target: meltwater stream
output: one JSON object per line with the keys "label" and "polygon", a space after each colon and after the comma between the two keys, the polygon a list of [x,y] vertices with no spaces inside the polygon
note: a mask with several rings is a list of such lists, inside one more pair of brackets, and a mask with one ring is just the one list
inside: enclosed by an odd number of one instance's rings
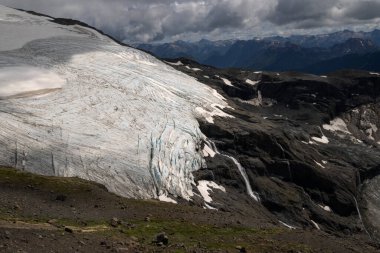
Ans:
{"label": "meltwater stream", "polygon": [[211,141],[207,141],[208,145],[209,143],[215,153],[230,159],[233,161],[238,168],[239,171],[242,176],[245,183],[248,195],[254,199],[255,201],[260,202],[260,198],[258,193],[253,191],[247,174],[245,169],[238,161],[238,160],[231,156],[223,154],[220,153],[217,148],[215,144]]}
{"label": "meltwater stream", "polygon": [[248,195],[252,197],[255,201],[259,202],[260,200],[258,193],[254,192],[253,191],[249,181],[249,179],[245,169],[234,157],[222,154],[221,155],[228,158],[232,160],[238,168],[245,182],[247,190]]}

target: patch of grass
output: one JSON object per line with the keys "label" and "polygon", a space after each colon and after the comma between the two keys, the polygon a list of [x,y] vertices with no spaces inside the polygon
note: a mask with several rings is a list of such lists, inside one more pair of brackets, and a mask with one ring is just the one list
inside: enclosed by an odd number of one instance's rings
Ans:
{"label": "patch of grass", "polygon": [[[244,247],[250,252],[302,252],[307,253],[312,251],[307,245],[278,241],[280,240],[273,240],[274,237],[288,232],[288,230],[281,228],[270,228],[265,229],[237,227],[218,227],[210,225],[195,224],[188,221],[168,220],[153,219],[148,222],[136,219],[127,220],[128,224],[123,223],[117,227],[111,227],[108,220],[104,220],[101,216],[93,220],[58,219],[53,223],[62,230],[66,227],[71,227],[75,231],[90,230],[92,234],[106,238],[128,239],[126,238],[136,237],[141,245],[150,249],[149,253],[157,250],[157,246],[152,243],[158,233],[165,232],[169,238],[169,246],[167,252],[188,252],[189,249],[203,249],[207,251],[222,250],[230,252],[237,252],[236,246]],[[79,194],[85,192],[92,191],[96,184],[83,180],[75,178],[63,178],[42,176],[7,168],[0,168],[0,184],[12,186],[30,186],[36,189],[63,194]],[[44,224],[48,222],[50,218],[39,216],[27,217],[19,215],[18,213],[5,209],[0,211],[0,220],[12,222],[19,221],[34,224]],[[129,200],[120,198],[120,201],[133,206],[144,206],[149,205],[159,209],[167,204],[155,201]],[[191,207],[185,206],[181,206],[182,210],[186,210]]]}
{"label": "patch of grass", "polygon": [[14,169],[0,167],[0,183],[6,185],[25,185],[25,187],[29,186],[37,188],[43,190],[53,191],[61,193],[78,193],[87,191],[91,191],[91,190],[95,184],[78,178],[66,178],[54,177],[38,175]]}
{"label": "patch of grass", "polygon": [[246,248],[253,252],[286,252],[290,250],[305,252],[312,252],[310,248],[302,244],[291,244],[270,240],[274,236],[288,231],[281,228],[262,229],[235,227],[227,227],[225,228],[206,225],[198,225],[185,222],[168,221],[162,220],[153,220],[155,221],[137,223],[135,228],[122,231],[128,236],[133,236],[138,238],[140,242],[147,246],[151,245],[156,235],[161,232],[165,232],[169,238],[170,244],[175,245],[182,245],[187,248],[198,247],[210,250],[236,250],[236,246],[241,246]]}
{"label": "patch of grass", "polygon": [[[92,234],[96,234],[105,238],[123,239],[134,237],[138,238],[139,243],[145,247],[153,249],[158,247],[153,242],[158,233],[165,232],[169,238],[169,246],[173,246],[173,250],[168,252],[185,252],[184,249],[200,248],[208,251],[219,250],[236,251],[237,246],[245,247],[250,252],[298,252],[309,253],[313,252],[311,248],[306,245],[279,241],[271,239],[277,235],[288,232],[288,230],[281,228],[262,229],[254,228],[230,227],[218,227],[207,225],[200,225],[187,222],[182,222],[166,220],[153,220],[148,222],[142,221],[130,221],[134,226],[129,226],[121,225],[117,227],[113,227],[109,225],[109,221],[105,221],[101,219],[92,221],[86,221],[86,226],[76,220],[64,219],[57,219],[54,224],[62,228],[69,227],[76,231],[87,230],[92,229]],[[15,221],[19,221],[33,224],[46,223],[49,221],[42,218],[24,218],[6,217],[2,215],[0,220]]]}

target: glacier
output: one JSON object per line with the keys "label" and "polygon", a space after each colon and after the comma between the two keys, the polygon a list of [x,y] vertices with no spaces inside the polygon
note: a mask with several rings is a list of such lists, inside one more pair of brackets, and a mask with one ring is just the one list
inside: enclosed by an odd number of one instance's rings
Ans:
{"label": "glacier", "polygon": [[0,38],[0,164],[39,174],[66,177],[78,177],[105,185],[111,191],[124,197],[165,199],[169,196],[191,199],[194,182],[192,173],[205,165],[202,143],[208,138],[200,131],[198,119],[206,117],[210,122],[214,116],[229,116],[221,110],[228,106],[223,97],[214,90],[146,53],[119,44],[95,30],[77,25],[66,26],[54,23],[52,19],[0,6],[0,32],[7,35]]}

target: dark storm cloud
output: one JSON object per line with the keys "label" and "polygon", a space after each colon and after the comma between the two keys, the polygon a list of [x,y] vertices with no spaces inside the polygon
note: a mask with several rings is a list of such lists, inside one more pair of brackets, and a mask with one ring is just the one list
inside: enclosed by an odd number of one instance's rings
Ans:
{"label": "dark storm cloud", "polygon": [[373,19],[378,18],[380,17],[380,1],[367,1],[359,2],[361,1],[353,3],[347,10],[346,13],[347,16],[355,19],[364,20],[369,20]]}
{"label": "dark storm cloud", "polygon": [[312,0],[278,0],[276,6],[268,16],[268,20],[277,25],[283,26],[284,25],[292,25],[296,28],[300,28],[321,27],[331,25],[362,24],[363,19],[369,21],[380,18],[380,0],[318,0],[320,1]]}
{"label": "dark storm cloud", "polygon": [[213,38],[226,38],[243,34],[251,37],[267,33],[271,31],[282,33],[288,31],[302,30],[307,32],[309,28],[324,29],[329,26],[360,25],[368,26],[376,24],[380,15],[380,0],[175,0],[28,0],[0,0],[0,3],[13,7],[37,11],[54,16],[78,19],[100,28],[120,39],[128,41],[156,41],[166,39],[198,38],[206,36]]}
{"label": "dark storm cloud", "polygon": [[323,23],[326,19],[328,15],[329,10],[334,7],[337,2],[336,0],[323,0],[319,1],[313,0],[279,0],[275,8],[268,16],[268,20],[278,25],[282,25],[291,23],[295,23],[295,25],[301,27],[305,24],[308,24],[309,27],[312,22],[316,25]]}

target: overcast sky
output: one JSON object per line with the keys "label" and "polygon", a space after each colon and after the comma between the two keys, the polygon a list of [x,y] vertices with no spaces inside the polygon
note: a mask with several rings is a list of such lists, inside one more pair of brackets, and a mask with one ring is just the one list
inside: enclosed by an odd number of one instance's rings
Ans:
{"label": "overcast sky", "polygon": [[324,33],[343,29],[360,30],[371,30],[375,28],[380,28],[380,0],[185,0],[69,0],[0,0],[0,3],[12,7],[36,11],[58,17],[74,18],[90,24],[126,42],[147,42],[167,40],[197,40],[203,38],[212,39],[251,38],[271,35],[308,34]]}

